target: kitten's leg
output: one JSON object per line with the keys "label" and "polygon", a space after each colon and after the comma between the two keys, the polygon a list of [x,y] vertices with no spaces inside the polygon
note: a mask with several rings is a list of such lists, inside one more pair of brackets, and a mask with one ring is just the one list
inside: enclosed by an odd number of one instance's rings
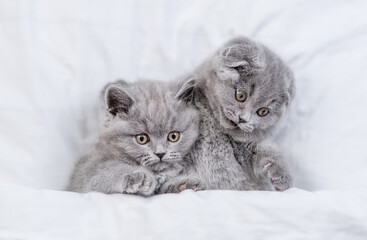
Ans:
{"label": "kitten's leg", "polygon": [[194,191],[199,191],[204,190],[207,188],[205,183],[198,178],[192,176],[186,175],[181,175],[168,179],[161,187],[160,186],[159,193],[178,193],[185,190],[190,189]]}
{"label": "kitten's leg", "polygon": [[85,192],[96,191],[106,193],[122,193],[135,194],[145,196],[153,195],[157,185],[157,180],[151,172],[144,168],[136,166],[132,166],[118,160],[110,160],[96,163],[95,161],[88,162],[84,165],[78,166],[72,179],[70,190],[80,192]]}
{"label": "kitten's leg", "polygon": [[278,151],[276,146],[272,143],[268,141],[264,141],[256,145],[255,153],[252,158],[254,171],[256,176],[262,176],[270,179],[271,183],[277,191],[282,191],[292,187],[293,185],[293,180],[289,170],[280,152]]}

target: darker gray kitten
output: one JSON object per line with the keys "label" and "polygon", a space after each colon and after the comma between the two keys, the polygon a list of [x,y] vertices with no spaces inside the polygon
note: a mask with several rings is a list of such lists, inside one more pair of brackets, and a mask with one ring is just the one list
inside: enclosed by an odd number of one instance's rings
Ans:
{"label": "darker gray kitten", "polygon": [[208,100],[209,106],[222,127],[224,132],[230,135],[235,141],[257,141],[270,132],[282,115],[294,93],[294,78],[292,73],[286,64],[275,54],[263,45],[252,41],[246,38],[236,38],[227,43],[222,49],[200,67],[196,72],[198,80],[198,86]]}
{"label": "darker gray kitten", "polygon": [[105,128],[97,144],[91,153],[80,160],[76,167],[71,180],[69,190],[81,192],[97,191],[107,193],[126,193],[147,196],[154,194],[165,180],[178,175],[185,167],[184,157],[196,140],[198,133],[199,116],[197,110],[190,106],[189,102],[192,95],[194,81],[188,80],[179,87],[166,83],[143,81],[129,84],[121,81],[107,85],[103,93],[106,115]]}
{"label": "darker gray kitten", "polygon": [[[292,73],[285,63],[266,47],[246,38],[237,38],[230,41],[213,56],[207,60],[193,73],[197,79],[197,83],[195,91],[195,103],[201,113],[200,136],[189,155],[194,163],[194,167],[187,174],[198,177],[207,183],[207,189],[264,190],[284,190],[292,186],[292,178],[281,155],[271,141],[265,141],[284,112],[293,95],[294,89],[294,78]],[[176,183],[172,181],[165,184],[176,191],[184,182],[180,181]]]}

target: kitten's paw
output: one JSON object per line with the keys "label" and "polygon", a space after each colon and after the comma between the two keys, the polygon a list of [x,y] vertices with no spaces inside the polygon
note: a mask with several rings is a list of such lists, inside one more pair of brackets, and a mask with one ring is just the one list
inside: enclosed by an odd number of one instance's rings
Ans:
{"label": "kitten's paw", "polygon": [[125,180],[126,184],[124,188],[125,193],[142,195],[144,196],[148,196],[153,195],[155,189],[157,184],[157,181],[153,175],[149,173],[141,172],[133,172],[125,177]]}
{"label": "kitten's paw", "polygon": [[266,176],[267,176],[271,179],[270,180],[276,191],[283,191],[292,187],[293,183],[292,177],[291,176],[289,172],[286,168],[282,166],[272,159],[268,158],[264,158],[260,160],[260,165],[261,165]]}
{"label": "kitten's paw", "polygon": [[179,193],[180,192],[189,189],[193,190],[194,191],[199,191],[204,190],[206,189],[206,185],[201,181],[198,179],[188,179],[186,182],[178,186]]}
{"label": "kitten's paw", "polygon": [[178,193],[188,189],[190,189],[194,191],[198,191],[205,190],[206,188],[206,184],[200,180],[196,178],[191,178],[193,179],[188,178],[184,178],[177,181],[170,181],[163,184],[160,190],[161,193]]}

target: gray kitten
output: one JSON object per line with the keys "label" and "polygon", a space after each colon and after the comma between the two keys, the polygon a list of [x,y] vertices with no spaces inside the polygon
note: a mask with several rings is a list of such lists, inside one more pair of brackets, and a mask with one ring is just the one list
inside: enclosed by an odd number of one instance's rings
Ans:
{"label": "gray kitten", "polygon": [[[292,186],[292,178],[281,155],[271,141],[264,141],[280,119],[293,95],[294,89],[294,78],[292,73],[284,62],[265,46],[245,38],[237,38],[230,41],[213,56],[204,62],[194,73],[197,79],[197,83],[195,91],[195,103],[201,113],[200,136],[189,155],[195,165],[187,174],[199,177],[207,184],[207,189],[262,190],[284,190]],[[169,188],[175,191],[182,189],[183,181],[176,182],[172,181],[166,183],[164,188]]]}
{"label": "gray kitten", "polygon": [[79,192],[97,191],[107,193],[126,193],[147,196],[154,194],[165,180],[178,175],[185,167],[186,163],[184,157],[196,140],[198,133],[199,115],[196,109],[189,105],[195,83],[190,79],[178,87],[169,83],[144,81],[129,84],[121,81],[107,85],[103,92],[106,115],[105,128],[98,142],[91,153],[81,159],[78,163],[72,176],[69,190]]}

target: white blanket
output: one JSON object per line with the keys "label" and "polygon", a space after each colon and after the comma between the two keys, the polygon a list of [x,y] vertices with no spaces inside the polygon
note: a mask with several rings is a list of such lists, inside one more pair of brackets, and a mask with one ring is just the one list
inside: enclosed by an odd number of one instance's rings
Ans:
{"label": "white blanket", "polygon": [[[177,0],[173,1],[63,0],[1,0],[0,5],[0,239],[266,239],[367,239],[367,96],[367,16],[367,1],[303,0],[254,1],[246,0]],[[295,72],[297,90],[296,97],[276,137],[294,173],[297,188],[281,193],[271,192],[205,191],[196,193],[187,190],[181,194],[158,196],[150,198],[92,193],[83,195],[64,191],[75,163],[96,141],[98,134],[97,100],[100,90],[105,83],[121,78],[131,81],[140,78],[168,80],[190,71],[227,40],[238,35],[248,36],[267,45],[282,57]]]}
{"label": "white blanket", "polygon": [[67,192],[48,190],[34,190],[29,188],[1,185],[1,189],[9,193],[8,198],[0,199],[0,226],[7,226],[4,230],[0,228],[2,239],[159,239],[279,239],[283,240],[306,239],[366,239],[367,233],[366,223],[367,219],[367,190],[357,190],[331,191],[309,192],[298,189],[291,189],[285,192],[269,192],[205,191],[201,192],[185,191],[179,194],[170,194],[155,196],[147,199],[142,197],[125,195],[107,195],[99,193],[80,194]]}

